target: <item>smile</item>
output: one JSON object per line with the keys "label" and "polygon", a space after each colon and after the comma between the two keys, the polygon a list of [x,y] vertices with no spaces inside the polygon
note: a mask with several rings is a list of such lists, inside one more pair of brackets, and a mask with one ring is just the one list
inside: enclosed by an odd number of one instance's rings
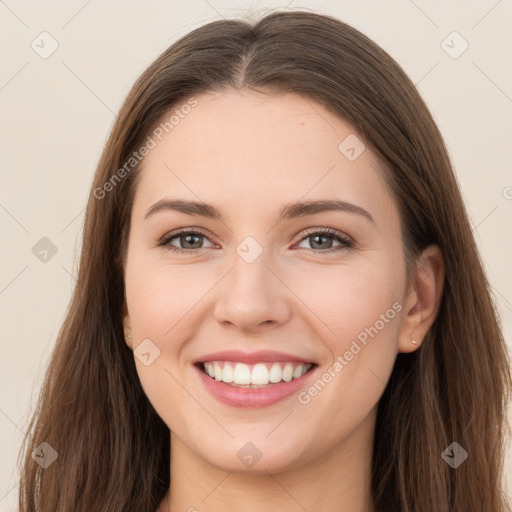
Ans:
{"label": "smile", "polygon": [[247,387],[254,388],[292,381],[301,377],[313,367],[313,363],[279,362],[248,364],[239,362],[223,361],[209,361],[201,364],[200,367],[210,378],[220,381],[235,387]]}
{"label": "smile", "polygon": [[270,406],[298,393],[310,383],[316,374],[319,367],[316,363],[293,362],[262,362],[251,364],[230,361],[217,360],[213,361],[197,362],[192,365],[199,379],[201,388],[203,386],[210,395],[222,404],[238,408],[258,408]]}

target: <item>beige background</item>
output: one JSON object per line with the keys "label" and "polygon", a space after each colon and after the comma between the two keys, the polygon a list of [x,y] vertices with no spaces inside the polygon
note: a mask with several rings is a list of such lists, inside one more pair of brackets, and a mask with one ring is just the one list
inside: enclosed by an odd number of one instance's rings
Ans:
{"label": "beige background", "polygon": [[[494,292],[507,340],[511,345],[512,277],[512,180],[511,167],[512,85],[511,34],[512,4],[510,0],[453,1],[399,0],[387,1],[246,1],[208,0],[130,2],[86,0],[36,2],[0,1],[0,179],[0,255],[0,307],[2,339],[0,365],[0,512],[16,510],[19,477],[15,469],[18,448],[47,363],[66,309],[74,282],[85,203],[95,167],[115,115],[133,82],[155,57],[180,36],[209,21],[282,8],[307,8],[335,16],[364,32],[390,53],[403,67],[416,84],[435,117],[449,148]],[[43,237],[49,238],[58,250],[45,264],[34,255],[31,248]],[[509,448],[506,478],[510,496],[512,492],[512,452]],[[457,58],[451,57],[464,47],[464,39],[470,46]],[[52,49],[58,43],[56,51],[45,59],[39,55]],[[462,36],[451,36],[441,44],[455,30]]]}

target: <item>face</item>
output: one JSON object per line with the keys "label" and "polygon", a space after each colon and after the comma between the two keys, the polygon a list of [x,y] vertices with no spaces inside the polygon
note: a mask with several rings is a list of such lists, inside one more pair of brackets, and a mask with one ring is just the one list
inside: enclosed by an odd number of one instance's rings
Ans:
{"label": "face", "polygon": [[[376,158],[351,127],[319,105],[294,94],[268,95],[235,91],[197,95],[197,105],[170,130],[145,157],[134,199],[125,272],[126,296],[124,326],[130,331],[138,375],[147,397],[183,447],[204,462],[229,471],[277,471],[309,464],[335,450],[347,449],[359,430],[370,432],[378,403],[400,347],[406,277],[397,207],[379,172]],[[320,201],[338,202],[338,207],[322,209]],[[203,208],[183,207],[184,202],[198,202]],[[249,461],[261,457],[254,469]],[[170,205],[170,201],[181,201],[182,207]]]}

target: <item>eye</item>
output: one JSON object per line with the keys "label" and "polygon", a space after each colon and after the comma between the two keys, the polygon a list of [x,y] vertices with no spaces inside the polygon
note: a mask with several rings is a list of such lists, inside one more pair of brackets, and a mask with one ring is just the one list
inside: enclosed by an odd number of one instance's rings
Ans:
{"label": "eye", "polygon": [[[202,249],[202,244],[205,239],[208,240],[205,234],[198,231],[188,230],[184,230],[179,232],[165,236],[157,245],[162,246],[173,252],[184,253],[197,253],[198,249]],[[176,238],[179,245],[179,248],[171,244]]]}
{"label": "eye", "polygon": [[[336,230],[327,229],[317,231],[313,231],[303,237],[299,244],[305,241],[310,240],[311,249],[315,252],[321,252],[321,253],[337,251],[346,248],[350,248],[354,246],[354,242],[349,238]],[[333,248],[333,240],[339,243],[338,247]]]}
{"label": "eye", "polygon": [[[322,230],[312,231],[300,240],[299,244],[307,240],[311,240],[311,251],[319,253],[332,252],[347,248],[354,247],[354,242],[350,238],[335,230],[327,228]],[[204,240],[209,240],[205,234],[196,230],[183,230],[176,233],[172,233],[163,237],[157,244],[166,248],[170,251],[178,253],[195,253],[204,248],[203,245]],[[338,246],[333,248],[333,240],[338,242]],[[172,244],[176,240],[179,246]],[[210,241],[210,247],[213,247]]]}

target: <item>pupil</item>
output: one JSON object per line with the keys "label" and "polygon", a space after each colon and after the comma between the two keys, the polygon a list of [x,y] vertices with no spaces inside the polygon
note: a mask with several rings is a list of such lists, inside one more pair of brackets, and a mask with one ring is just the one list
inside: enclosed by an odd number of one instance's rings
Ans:
{"label": "pupil", "polygon": [[[185,244],[189,242],[189,240],[194,238],[199,239],[200,237],[196,235],[186,235],[182,237],[182,242],[184,238],[186,240]],[[199,243],[200,246],[200,243],[198,242],[196,242],[196,244]],[[196,246],[192,248],[198,248]],[[194,244],[192,241],[192,245]]]}
{"label": "pupil", "polygon": [[[313,240],[319,239],[323,239],[323,243],[324,242],[330,238],[326,236],[317,235],[312,236]],[[316,243],[316,241],[314,241],[312,245],[314,247]]]}
{"label": "pupil", "polygon": [[[325,242],[329,240],[330,237],[326,236],[316,235],[314,235],[311,237],[313,241],[312,246],[318,245],[322,246]],[[201,235],[197,236],[198,235],[186,235],[181,237],[183,242],[184,239],[185,241],[185,245],[189,243],[191,239],[196,239],[195,245],[194,245],[194,241],[190,243],[195,246],[193,248],[198,248],[197,245],[198,243],[200,246],[200,241]],[[316,239],[320,239],[321,241],[317,243]]]}

